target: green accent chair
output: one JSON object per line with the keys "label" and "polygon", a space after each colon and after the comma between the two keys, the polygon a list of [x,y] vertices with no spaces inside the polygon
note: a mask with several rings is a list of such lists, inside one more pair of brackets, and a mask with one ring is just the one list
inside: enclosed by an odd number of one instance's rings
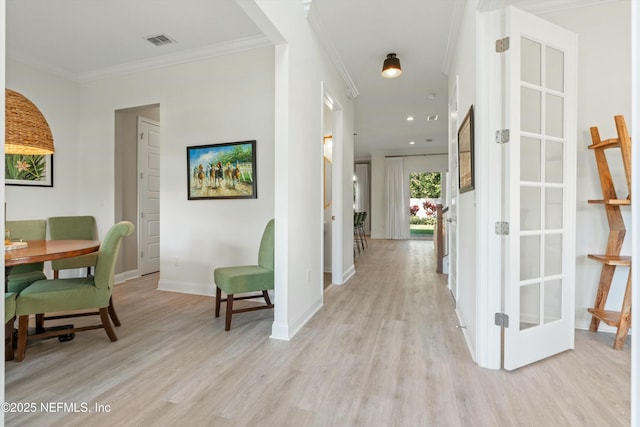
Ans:
{"label": "green accent chair", "polygon": [[[93,216],[64,216],[60,217],[51,217],[48,219],[51,239],[56,240],[99,240],[96,221]],[[97,261],[98,253],[91,253],[71,258],[51,261],[51,265],[54,275],[54,279],[59,279],[59,270],[84,268],[87,267],[87,277],[91,276],[91,268],[95,266]],[[109,305],[109,314],[115,326],[122,326],[118,317],[112,299]],[[39,320],[37,325],[42,326]]]}
{"label": "green accent chair", "polygon": [[[214,280],[216,287],[216,300],[215,317],[219,317],[221,302],[226,302],[226,311],[225,330],[230,331],[232,314],[257,310],[274,308],[267,291],[274,288],[274,222],[272,218],[268,223],[264,231],[260,245],[258,257],[258,265],[251,265],[214,268]],[[266,305],[237,309],[233,309],[233,300],[252,299],[260,296],[264,297]],[[261,294],[254,294],[238,297],[233,295],[251,292],[261,292]],[[220,298],[223,291],[228,296],[224,299]]]}
{"label": "green accent chair", "polygon": [[5,361],[13,360],[14,356],[13,340],[14,330],[14,323],[16,316],[16,293],[10,292],[6,292],[5,295]]}
{"label": "green accent chair", "polygon": [[[7,278],[7,283],[6,290],[14,293],[18,293],[34,282],[39,280],[43,280],[47,278],[43,271],[44,263],[35,263],[15,266],[11,268],[10,273]],[[19,220],[15,221],[5,221],[5,230],[10,232],[10,239],[16,240],[20,239],[24,241],[41,240],[46,240],[46,228],[47,224],[45,220]]]}
{"label": "green accent chair", "polygon": [[[94,216],[66,216],[64,217],[52,217],[48,218],[50,233],[51,240],[99,240],[96,222]],[[59,270],[84,268],[87,267],[87,277],[91,272],[91,267],[95,267],[97,260],[97,253],[92,253],[75,257],[52,261],[51,264],[54,274],[54,279],[59,279]]]}
{"label": "green accent chair", "polygon": [[[18,337],[16,361],[20,362],[24,359],[28,340],[56,336],[61,337],[83,331],[103,328],[111,341],[117,341],[117,337],[110,321],[108,309],[113,287],[116,261],[121,244],[122,238],[132,234],[134,230],[134,224],[125,221],[112,225],[99,249],[94,276],[83,278],[73,278],[36,281],[20,293],[16,300],[16,314],[18,318]],[[70,312],[97,308],[98,312],[88,313],[73,313],[49,317],[45,319],[55,319],[91,315],[100,315],[101,324],[81,327],[74,327],[63,329],[39,331],[32,335],[28,335],[29,316],[33,314],[63,312]]]}

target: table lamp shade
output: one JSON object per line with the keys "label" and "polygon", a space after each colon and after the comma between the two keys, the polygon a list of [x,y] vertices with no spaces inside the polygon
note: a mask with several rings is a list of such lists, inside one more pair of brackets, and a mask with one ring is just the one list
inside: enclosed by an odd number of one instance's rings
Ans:
{"label": "table lamp shade", "polygon": [[5,154],[20,154],[35,155],[52,154],[54,151],[54,146],[52,134],[48,124],[45,118],[38,108],[29,100],[21,94],[9,89],[5,89]]}

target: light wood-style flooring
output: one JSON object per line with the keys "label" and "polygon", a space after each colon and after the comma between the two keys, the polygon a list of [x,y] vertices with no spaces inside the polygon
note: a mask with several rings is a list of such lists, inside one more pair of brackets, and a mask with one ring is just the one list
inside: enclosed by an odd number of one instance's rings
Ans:
{"label": "light wood-style flooring", "polygon": [[[434,272],[433,242],[370,240],[367,250],[356,258],[356,275],[344,286],[330,286],[325,293],[324,308],[289,342],[270,339],[273,312],[266,310],[234,315],[231,332],[224,332],[224,315],[215,319],[213,298],[157,291],[157,274],[115,286],[114,301],[123,326],[115,329],[120,340],[111,344],[103,330],[79,333],[73,341],[61,343],[54,339],[29,345],[24,363],[6,363],[5,397],[8,402],[54,402],[86,404],[91,413],[76,412],[4,414],[7,426],[297,426],[628,426],[630,417],[630,344],[622,351],[612,350],[613,335],[577,331],[576,349],[513,372],[485,370],[476,366],[469,355],[455,315],[452,301],[443,277]],[[95,404],[110,411],[96,413]]]}

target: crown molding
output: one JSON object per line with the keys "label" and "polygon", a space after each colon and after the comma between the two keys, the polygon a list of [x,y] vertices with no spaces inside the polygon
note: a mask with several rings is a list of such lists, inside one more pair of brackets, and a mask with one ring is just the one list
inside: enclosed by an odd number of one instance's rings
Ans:
{"label": "crown molding", "polygon": [[309,11],[311,7],[313,0],[301,0],[305,14],[305,16],[308,16]]}
{"label": "crown molding", "polygon": [[465,8],[466,2],[455,2],[452,14],[446,48],[442,66],[442,72],[448,75],[452,57],[455,51]]}
{"label": "crown molding", "polygon": [[523,10],[536,15],[555,12],[577,8],[599,5],[629,0],[478,0],[477,10],[482,12],[500,9],[512,5]]}
{"label": "crown molding", "polygon": [[358,90],[341,58],[332,42],[327,35],[328,34],[322,21],[319,17],[317,13],[313,13],[313,9],[312,7],[307,15],[307,19],[318,38],[328,54],[330,59],[338,71],[344,82],[347,86],[347,98],[354,100],[359,94]]}
{"label": "crown molding", "polygon": [[50,64],[33,57],[20,52],[16,52],[11,50],[7,50],[6,55],[8,59],[27,66],[64,79],[75,82],[78,80],[78,75],[68,70],[53,66]]}
{"label": "crown molding", "polygon": [[78,74],[77,79],[80,82],[87,82],[144,71],[208,59],[221,56],[242,52],[249,50],[271,46],[273,45],[265,35],[259,35],[217,44],[202,48],[193,49],[157,57],[122,64],[115,66],[84,73]]}
{"label": "crown molding", "polygon": [[[555,12],[572,9],[619,2],[624,0],[527,0],[518,2],[513,5],[528,12],[536,15]],[[510,0],[508,3],[512,3]]]}

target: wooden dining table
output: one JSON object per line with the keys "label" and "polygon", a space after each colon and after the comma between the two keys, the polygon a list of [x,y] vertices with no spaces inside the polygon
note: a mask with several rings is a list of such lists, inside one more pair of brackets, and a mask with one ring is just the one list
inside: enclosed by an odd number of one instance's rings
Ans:
{"label": "wooden dining table", "polygon": [[86,240],[35,240],[27,242],[28,246],[24,248],[5,250],[5,267],[12,267],[18,265],[49,261],[73,257],[98,251],[100,245],[100,241]]}
{"label": "wooden dining table", "polygon": [[[42,262],[74,257],[91,253],[98,251],[100,246],[101,241],[85,240],[36,240],[27,242],[27,247],[16,249],[5,250],[5,293],[7,289],[8,278],[14,266]],[[13,340],[9,341],[5,340],[5,360],[11,360],[13,357],[13,349],[12,351]],[[61,325],[51,329],[72,329],[74,325]],[[58,337],[62,341],[73,339],[74,333],[69,335]]]}

